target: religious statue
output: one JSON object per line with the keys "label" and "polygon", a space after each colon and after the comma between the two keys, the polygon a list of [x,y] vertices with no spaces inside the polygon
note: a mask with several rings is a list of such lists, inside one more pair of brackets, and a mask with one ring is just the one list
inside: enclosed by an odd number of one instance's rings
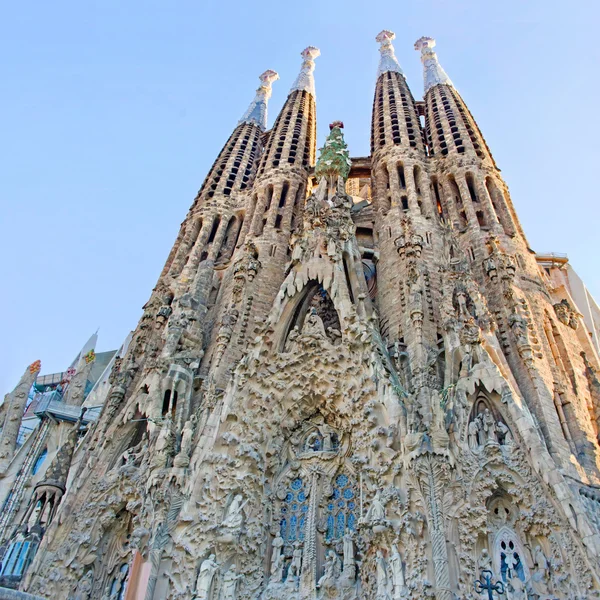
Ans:
{"label": "religious statue", "polygon": [[327,555],[325,562],[325,570],[323,575],[319,580],[317,584],[317,589],[335,589],[336,585],[336,581],[340,572],[340,560],[336,553],[332,550],[330,550]]}
{"label": "religious statue", "polygon": [[474,451],[478,450],[480,445],[479,442],[479,434],[481,422],[480,422],[479,416],[469,423],[468,430],[468,441],[470,449]]}
{"label": "religious statue", "polygon": [[277,535],[272,543],[272,554],[271,558],[270,581],[274,583],[278,583],[281,582],[283,571],[282,573],[283,563],[282,549],[284,542],[281,536]]}
{"label": "religious statue", "polygon": [[487,548],[483,548],[481,552],[480,556],[478,560],[478,574],[485,570],[487,570],[494,573],[491,557]]}
{"label": "religious statue", "polygon": [[385,507],[381,499],[379,490],[377,490],[370,506],[367,512],[365,519],[367,523],[382,522],[386,520],[386,514]]}
{"label": "religious statue", "polygon": [[343,568],[345,572],[349,567],[355,567],[354,546],[354,539],[351,530],[347,529],[343,537]]}
{"label": "religious statue", "polygon": [[500,420],[496,425],[498,433],[503,437],[503,445],[513,445],[513,438],[511,433],[507,425]]}
{"label": "religious statue", "polygon": [[241,527],[243,520],[243,514],[242,510],[245,504],[243,501],[243,496],[240,494],[236,494],[227,510],[221,526],[235,531]]}
{"label": "religious statue", "polygon": [[212,554],[202,562],[196,583],[195,600],[205,600],[209,597],[209,593],[213,578],[218,566],[215,560],[215,555]]}
{"label": "religious statue", "polygon": [[289,575],[293,577],[299,577],[300,575],[302,560],[302,545],[300,541],[296,541],[294,545],[294,549],[292,555],[292,560],[289,569]]}
{"label": "religious statue", "polygon": [[177,467],[185,467],[189,465],[192,448],[192,439],[194,432],[196,421],[196,416],[194,415],[185,423],[182,434],[180,450],[174,461],[174,465]]}
{"label": "religious statue", "polygon": [[388,591],[388,575],[387,566],[381,550],[377,550],[376,559],[376,600],[391,600]]}
{"label": "religious statue", "polygon": [[487,444],[492,443],[497,444],[496,429],[496,422],[494,417],[489,408],[485,408],[483,412],[482,421],[482,425],[485,437],[485,443]]}
{"label": "religious statue", "polygon": [[234,563],[225,574],[223,578],[222,592],[222,596],[221,596],[223,600],[235,600],[236,596],[236,592],[237,584],[238,580],[244,578],[243,574],[236,574],[236,566]]}
{"label": "religious statue", "polygon": [[402,558],[396,544],[392,544],[392,549],[391,556],[389,559],[389,564],[391,572],[394,600],[396,600],[400,597],[406,586],[403,570]]}
{"label": "religious statue", "polygon": [[92,590],[93,582],[93,574],[92,570],[88,570],[84,577],[81,578],[77,586],[74,594],[71,600],[89,600]]}
{"label": "religious statue", "polygon": [[549,562],[540,545],[536,545],[533,554],[533,561],[535,569],[531,577],[530,583],[535,593],[544,598],[550,594],[549,585],[550,581]]}

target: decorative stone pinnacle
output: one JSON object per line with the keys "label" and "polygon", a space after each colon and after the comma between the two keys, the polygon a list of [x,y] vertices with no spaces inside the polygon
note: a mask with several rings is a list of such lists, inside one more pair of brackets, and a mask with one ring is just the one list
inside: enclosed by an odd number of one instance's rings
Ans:
{"label": "decorative stone pinnacle", "polygon": [[402,70],[396,57],[392,41],[395,37],[395,33],[388,30],[383,30],[376,36],[375,40],[381,44],[380,49],[381,56],[377,73],[377,77],[386,72],[397,72],[400,74],[404,75]]}
{"label": "decorative stone pinnacle", "polygon": [[301,55],[304,59],[301,68],[301,70],[290,91],[291,92],[296,90],[305,91],[315,96],[315,85],[313,73],[315,66],[314,60],[320,55],[320,51],[317,47],[309,46],[302,51]]}
{"label": "decorative stone pinnacle", "polygon": [[424,36],[415,42],[414,49],[421,52],[421,59],[424,69],[424,92],[427,93],[429,89],[439,84],[453,86],[452,82],[438,61],[437,55],[433,50],[436,44],[435,39]]}
{"label": "decorative stone pinnacle", "polygon": [[342,128],[344,124],[340,121],[333,121],[330,126],[330,134],[328,135],[324,145],[320,150],[320,154],[315,167],[315,174],[318,180],[325,178],[327,179],[331,188],[335,188],[338,177],[342,177],[345,182],[349,174],[351,166],[348,148],[343,136]]}
{"label": "decorative stone pinnacle", "polygon": [[263,132],[267,127],[267,103],[272,94],[272,83],[280,78],[278,73],[272,70],[268,70],[260,75],[261,86],[257,89],[255,98],[251,103],[246,112],[240,120],[238,124],[243,123],[253,123],[260,127]]}

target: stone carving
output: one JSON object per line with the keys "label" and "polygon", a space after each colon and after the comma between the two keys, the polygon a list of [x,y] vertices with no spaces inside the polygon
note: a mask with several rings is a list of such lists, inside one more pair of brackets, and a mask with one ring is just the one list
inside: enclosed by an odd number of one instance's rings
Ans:
{"label": "stone carving", "polygon": [[292,555],[292,560],[289,567],[288,576],[291,577],[299,577],[301,572],[303,551],[301,542],[297,541],[294,545],[294,549]]}
{"label": "stone carving", "polygon": [[270,574],[270,582],[275,583],[281,582],[283,574],[283,561],[282,550],[284,542],[280,535],[277,535],[272,542],[272,550]]}
{"label": "stone carving", "polygon": [[376,596],[377,600],[391,600],[389,592],[389,581],[388,568],[382,552],[381,550],[377,550],[375,562],[376,564]]}
{"label": "stone carving", "polygon": [[208,600],[214,576],[218,568],[218,565],[215,560],[215,555],[213,553],[201,563],[200,570],[196,581],[195,596],[195,600]]}
{"label": "stone carving", "polygon": [[194,414],[185,424],[182,433],[180,452],[175,457],[174,462],[174,466],[179,467],[187,467],[189,464],[192,451],[192,441],[196,424],[196,416]]}
{"label": "stone carving", "polygon": [[565,298],[560,302],[553,305],[553,306],[559,321],[575,330],[578,330],[580,314],[572,308],[571,304]]}
{"label": "stone carving", "polygon": [[244,575],[236,573],[236,566],[234,563],[224,575],[223,580],[221,595],[222,600],[236,600],[236,592],[239,581],[244,579]]}
{"label": "stone carving", "polygon": [[317,583],[317,588],[322,590],[327,593],[337,588],[337,581],[341,573],[341,561],[334,551],[330,550],[327,554],[324,567],[324,573]]}
{"label": "stone carving", "polygon": [[404,575],[402,558],[396,544],[393,544],[390,558],[389,559],[389,564],[391,572],[393,595],[394,600],[401,598],[406,592],[406,587]]}
{"label": "stone carving", "polygon": [[236,494],[228,508],[221,524],[221,528],[233,534],[238,532],[242,525],[244,516],[243,511],[245,504],[243,496],[240,494]]}

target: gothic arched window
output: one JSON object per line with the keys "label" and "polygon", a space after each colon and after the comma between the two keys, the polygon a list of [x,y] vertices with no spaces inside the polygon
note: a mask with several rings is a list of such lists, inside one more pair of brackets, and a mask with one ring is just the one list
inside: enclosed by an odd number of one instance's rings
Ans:
{"label": "gothic arched window", "polygon": [[291,543],[297,540],[303,541],[306,520],[308,509],[308,503],[306,489],[303,481],[299,476],[291,482],[281,509],[280,534],[285,543]]}
{"label": "gothic arched window", "polygon": [[356,487],[351,479],[343,473],[336,476],[334,481],[333,492],[327,504],[327,520],[326,539],[329,540],[342,538],[346,529],[354,531],[356,527]]}
{"label": "gothic arched window", "polygon": [[494,544],[495,555],[494,559],[503,581],[517,577],[524,582],[529,578],[529,570],[524,561],[523,550],[515,532],[511,529],[507,527],[503,527],[498,533]]}

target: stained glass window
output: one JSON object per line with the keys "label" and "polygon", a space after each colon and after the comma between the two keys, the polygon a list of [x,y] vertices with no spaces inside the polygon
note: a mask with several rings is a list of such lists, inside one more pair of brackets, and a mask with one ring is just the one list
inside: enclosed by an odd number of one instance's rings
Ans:
{"label": "stained glass window", "polygon": [[334,481],[333,493],[328,502],[327,507],[327,519],[326,540],[342,538],[347,528],[353,532],[356,527],[356,488],[353,481],[346,474],[338,474]]}
{"label": "stained glass window", "polygon": [[305,486],[303,480],[298,477],[291,482],[281,509],[280,534],[285,543],[289,543],[298,540],[303,541],[305,526],[308,510],[308,500]]}

